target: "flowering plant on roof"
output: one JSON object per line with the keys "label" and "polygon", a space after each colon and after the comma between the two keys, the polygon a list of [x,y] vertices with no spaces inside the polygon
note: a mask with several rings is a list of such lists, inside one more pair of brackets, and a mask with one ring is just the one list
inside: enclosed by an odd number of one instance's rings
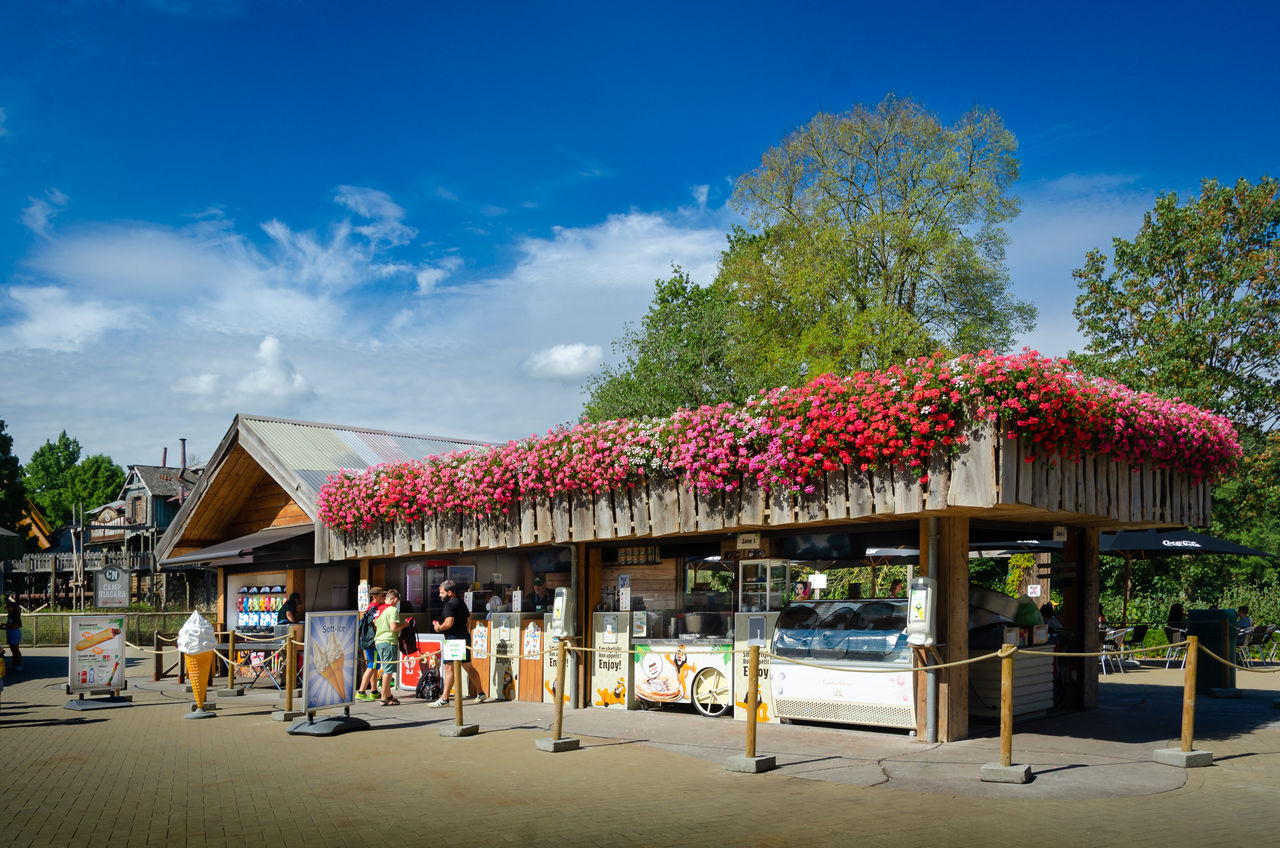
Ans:
{"label": "flowering plant on roof", "polygon": [[1146,462],[1183,473],[1198,481],[1229,470],[1242,453],[1234,429],[1226,419],[1185,403],[1134,391],[1114,382],[1083,377],[1064,360],[1046,358],[1030,350],[1013,356],[986,352],[947,359],[938,354],[876,372],[820,376],[801,386],[770,389],[744,403],[679,410],[668,418],[583,423],[495,446],[332,475],[319,496],[320,517],[328,526],[345,531],[441,513],[505,514],[524,496],[555,496],[625,489],[650,478],[675,478],[699,492],[732,491],[746,485],[810,492],[825,473],[847,467],[862,471],[888,467],[907,468],[927,485],[929,460],[958,452],[973,427],[989,423],[1033,446],[1032,459],[1075,461],[1084,453],[1102,454],[1136,466]]}

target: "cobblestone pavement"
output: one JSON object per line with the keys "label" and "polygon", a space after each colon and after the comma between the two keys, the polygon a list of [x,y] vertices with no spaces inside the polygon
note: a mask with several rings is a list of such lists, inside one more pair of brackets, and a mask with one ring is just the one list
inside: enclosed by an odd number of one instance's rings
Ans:
{"label": "cobblestone pavement", "polygon": [[1199,699],[1196,747],[1213,751],[1214,766],[1184,771],[1152,762],[1153,749],[1178,746],[1181,682],[1178,671],[1147,668],[1104,678],[1102,709],[1054,719],[1018,723],[1013,761],[1031,765],[1036,779],[1024,786],[981,783],[978,768],[999,758],[995,727],[977,725],[978,738],[934,746],[904,735],[802,725],[760,727],[759,753],[777,755],[780,769],[760,776],[727,772],[723,761],[743,749],[745,724],[673,711],[580,710],[566,713],[566,734],[582,739],[580,751],[551,754],[536,750],[534,740],[550,736],[551,706],[495,702],[466,706],[466,720],[481,725],[479,736],[444,739],[437,731],[453,722],[453,713],[405,698],[400,708],[361,703],[352,713],[370,721],[370,730],[326,738],[292,736],[270,715],[280,702],[274,690],[257,689],[240,698],[222,698],[216,720],[183,721],[191,698],[172,681],[151,682],[149,661],[129,660],[130,708],[84,711],[65,710],[65,649],[30,649],[24,672],[12,672],[0,697],[0,733],[7,772],[5,841],[11,845],[356,846],[382,842],[450,846],[644,846],[1005,845],[1260,845],[1272,842],[1280,822],[1280,710],[1275,709],[1280,674],[1239,674],[1240,700]]}

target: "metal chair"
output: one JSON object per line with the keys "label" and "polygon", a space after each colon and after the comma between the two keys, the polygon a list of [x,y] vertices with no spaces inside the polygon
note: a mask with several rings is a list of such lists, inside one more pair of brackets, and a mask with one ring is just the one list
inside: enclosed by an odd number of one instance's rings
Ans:
{"label": "metal chair", "polygon": [[1123,662],[1124,640],[1129,630],[1128,628],[1109,628],[1099,631],[1101,652],[1100,659],[1102,672],[1105,676],[1108,672],[1108,662],[1112,663],[1121,673],[1125,673]]}
{"label": "metal chair", "polygon": [[1236,639],[1236,657],[1238,664],[1246,666],[1252,666],[1252,647],[1254,643],[1255,635],[1257,628],[1252,627],[1242,628],[1238,631]]}
{"label": "metal chair", "polygon": [[1134,662],[1141,663],[1141,658],[1133,650],[1142,647],[1150,626],[1149,624],[1138,624],[1131,627],[1125,639],[1130,651],[1130,657]]}
{"label": "metal chair", "polygon": [[1186,655],[1185,647],[1175,647],[1175,644],[1186,640],[1187,634],[1187,630],[1169,626],[1165,626],[1164,631],[1169,647],[1166,653],[1166,668],[1170,667],[1173,660],[1181,657],[1182,667],[1185,667]]}

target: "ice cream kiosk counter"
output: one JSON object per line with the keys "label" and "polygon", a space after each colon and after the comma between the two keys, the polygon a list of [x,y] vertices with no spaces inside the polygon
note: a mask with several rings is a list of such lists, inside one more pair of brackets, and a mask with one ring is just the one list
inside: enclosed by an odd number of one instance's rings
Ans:
{"label": "ice cream kiosk counter", "polygon": [[916,727],[911,652],[906,638],[907,599],[862,599],[794,602],[780,612],[772,640],[773,659],[770,666],[771,693],[777,717],[898,728]]}
{"label": "ice cream kiosk counter", "polygon": [[[733,706],[731,661],[733,644],[731,615],[715,613],[684,613],[671,618],[659,613],[637,612],[633,621],[634,669],[635,695],[642,705],[674,703],[693,705],[701,714],[712,717],[723,715]],[[664,621],[675,625],[675,636],[671,638],[650,636],[651,628],[664,633]]]}
{"label": "ice cream kiosk counter", "polygon": [[524,648],[525,625],[534,624],[540,632],[543,614],[539,613],[494,613],[490,628],[489,675],[489,692],[495,700],[516,700],[520,688],[519,679],[523,663],[519,660]]}

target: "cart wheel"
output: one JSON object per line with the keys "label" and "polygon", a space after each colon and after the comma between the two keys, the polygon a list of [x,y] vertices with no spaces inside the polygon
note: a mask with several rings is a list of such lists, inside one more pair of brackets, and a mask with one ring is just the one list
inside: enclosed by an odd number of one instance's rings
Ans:
{"label": "cart wheel", "polygon": [[695,675],[691,688],[691,700],[698,712],[709,717],[717,717],[725,714],[731,705],[729,684],[725,675],[715,668],[704,668]]}

